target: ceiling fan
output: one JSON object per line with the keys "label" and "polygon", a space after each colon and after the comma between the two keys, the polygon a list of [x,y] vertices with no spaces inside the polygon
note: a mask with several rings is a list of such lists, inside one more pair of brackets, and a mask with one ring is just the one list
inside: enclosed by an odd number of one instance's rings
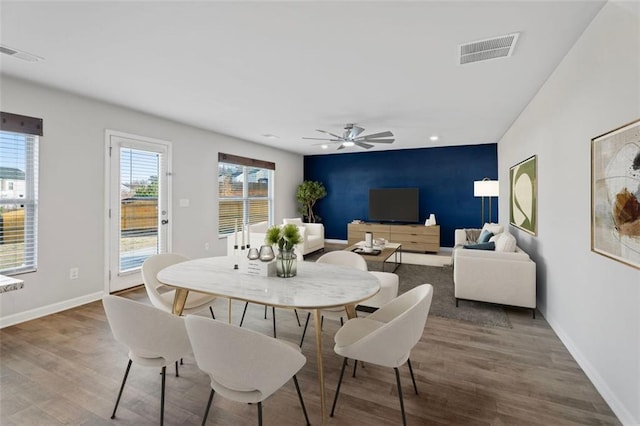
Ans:
{"label": "ceiling fan", "polygon": [[393,133],[389,131],[382,132],[369,135],[359,136],[365,129],[349,122],[345,127],[342,136],[324,130],[316,129],[316,131],[329,135],[332,138],[321,138],[303,137],[303,139],[317,140],[321,140],[339,144],[338,150],[353,146],[355,145],[362,148],[369,149],[373,147],[372,143],[393,143],[395,139],[388,139],[389,137],[393,137]]}

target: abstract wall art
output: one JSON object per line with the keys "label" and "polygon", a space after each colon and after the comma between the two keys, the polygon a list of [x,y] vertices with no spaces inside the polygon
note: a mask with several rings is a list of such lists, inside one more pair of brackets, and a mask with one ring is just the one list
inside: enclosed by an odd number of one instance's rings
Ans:
{"label": "abstract wall art", "polygon": [[640,119],[599,136],[591,140],[591,250],[595,252],[634,267],[640,269]]}
{"label": "abstract wall art", "polygon": [[509,172],[510,186],[510,211],[509,216],[511,225],[523,230],[533,235],[537,235],[537,157],[535,155],[511,167]]}

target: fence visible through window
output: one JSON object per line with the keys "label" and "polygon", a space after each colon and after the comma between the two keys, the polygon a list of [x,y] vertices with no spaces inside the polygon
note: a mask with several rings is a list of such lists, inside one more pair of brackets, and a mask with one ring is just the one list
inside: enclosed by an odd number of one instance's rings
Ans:
{"label": "fence visible through window", "polygon": [[128,148],[120,148],[120,163],[121,167],[120,178],[120,272],[139,268],[147,258],[160,252],[158,233],[159,224],[158,213],[159,208],[158,197],[158,181],[161,154]]}
{"label": "fence visible through window", "polygon": [[270,220],[272,200],[272,190],[273,170],[262,168],[219,162],[219,173],[218,177],[219,193],[219,224],[218,231],[221,236],[234,232],[236,224],[240,225],[244,223],[256,223]]}

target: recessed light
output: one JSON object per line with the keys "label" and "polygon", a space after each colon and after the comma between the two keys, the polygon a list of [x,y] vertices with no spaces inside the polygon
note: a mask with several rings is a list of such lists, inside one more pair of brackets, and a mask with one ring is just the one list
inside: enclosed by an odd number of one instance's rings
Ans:
{"label": "recessed light", "polygon": [[263,134],[262,136],[269,139],[279,139],[279,137],[275,135],[271,134]]}
{"label": "recessed light", "polygon": [[430,140],[432,141],[436,141],[440,138],[436,135],[432,135],[431,137],[430,135]]}
{"label": "recessed light", "polygon": [[328,149],[328,145],[326,144],[322,144],[321,147],[323,149]]}

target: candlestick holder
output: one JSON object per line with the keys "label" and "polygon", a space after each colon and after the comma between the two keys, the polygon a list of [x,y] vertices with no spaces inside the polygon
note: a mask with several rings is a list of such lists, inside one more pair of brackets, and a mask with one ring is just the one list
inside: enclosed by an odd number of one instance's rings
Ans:
{"label": "candlestick holder", "polygon": [[234,268],[232,269],[237,270],[239,269],[237,261],[238,257],[237,258],[238,244],[234,245],[234,252],[233,254],[235,263]]}

